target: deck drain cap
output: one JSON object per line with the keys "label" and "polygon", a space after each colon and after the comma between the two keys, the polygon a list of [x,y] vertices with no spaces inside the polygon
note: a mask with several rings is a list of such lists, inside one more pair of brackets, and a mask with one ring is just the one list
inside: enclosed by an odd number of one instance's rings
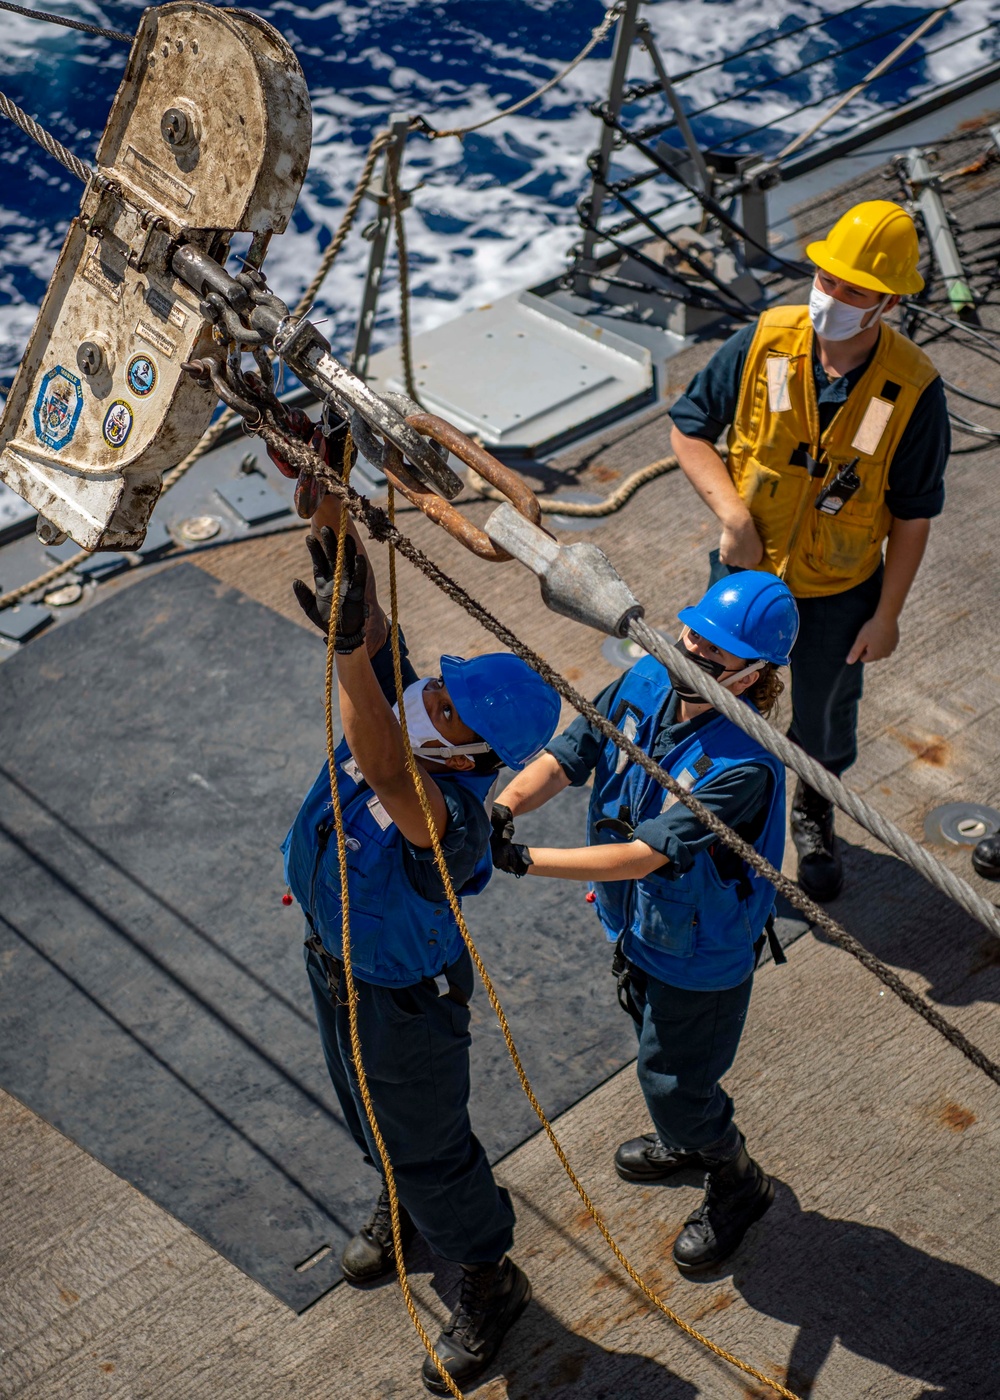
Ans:
{"label": "deck drain cap", "polygon": [[963,846],[974,846],[985,838],[996,834],[1000,829],[1000,812],[981,804],[957,802],[945,804],[934,809],[925,816],[924,831],[926,839],[936,844]]}

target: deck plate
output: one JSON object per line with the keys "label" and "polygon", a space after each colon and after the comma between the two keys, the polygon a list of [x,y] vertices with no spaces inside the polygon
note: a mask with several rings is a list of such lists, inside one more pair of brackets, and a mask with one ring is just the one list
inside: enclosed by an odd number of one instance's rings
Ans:
{"label": "deck plate", "polygon": [[[285,907],[279,843],[323,759],[322,702],[323,647],[319,638],[185,564],[142,580],[34,643],[0,669],[5,734],[0,769],[0,1071],[2,1086],[166,1209],[292,1308],[305,1308],[339,1279],[338,1255],[347,1236],[366,1216],[378,1183],[345,1130],[323,1065],[301,958],[301,918]],[[496,877],[485,894],[466,904],[476,941],[495,978],[538,1096],[552,1115],[578,1100],[634,1056],[633,1027],[610,997],[609,952],[581,888]],[[474,1000],[474,1125],[494,1161],[538,1129],[509,1062],[494,1016],[480,990]],[[588,793],[573,789],[556,809],[518,825],[521,839],[562,845],[582,831]],[[332,1250],[310,1270],[295,1270],[326,1244]]]}

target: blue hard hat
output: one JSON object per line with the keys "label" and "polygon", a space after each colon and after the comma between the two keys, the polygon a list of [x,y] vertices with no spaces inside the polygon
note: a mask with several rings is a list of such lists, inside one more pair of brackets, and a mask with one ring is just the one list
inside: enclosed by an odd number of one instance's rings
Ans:
{"label": "blue hard hat", "polygon": [[451,656],[442,656],[440,661],[442,677],[461,720],[483,738],[508,767],[518,770],[547,744],[554,734],[560,714],[560,701],[556,692],[522,660],[508,653],[493,653],[467,660]]}
{"label": "blue hard hat", "polygon": [[785,583],[774,574],[762,571],[742,570],[714,583],[695,606],[683,609],[679,615],[681,621],[711,643],[739,657],[766,660],[778,665],[786,665],[800,625],[796,601]]}

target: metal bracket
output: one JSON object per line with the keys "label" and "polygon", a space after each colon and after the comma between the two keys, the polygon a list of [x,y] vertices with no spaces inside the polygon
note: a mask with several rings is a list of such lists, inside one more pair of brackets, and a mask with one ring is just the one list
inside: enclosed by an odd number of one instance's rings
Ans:
{"label": "metal bracket", "polygon": [[539,526],[524,518],[510,504],[504,503],[491,513],[484,525],[485,532],[493,542],[536,574],[539,579],[543,602],[551,610],[611,636],[624,637],[631,622],[644,615],[644,610],[607,557],[596,545],[583,543],[561,544]]}
{"label": "metal bracket", "polygon": [[[0,477],[82,549],[131,549],[141,546],[163,475],[194,448],[211,421],[216,394],[183,371],[184,363],[213,355],[213,320],[232,330],[250,301],[246,290],[220,267],[235,231],[254,234],[254,257],[261,257],[269,235],[286,228],[308,165],[311,125],[308,89],[294,53],[279,33],[256,15],[195,0],[176,0],[145,9],[97,153],[97,172],[72,223],[0,421]],[[200,303],[177,264],[177,248],[187,243],[204,260]]]}
{"label": "metal bracket", "polygon": [[924,151],[920,148],[911,148],[900,160],[924,223],[936,265],[946,285],[949,301],[956,316],[970,324],[979,325],[980,321],[972,291],[968,283],[944,204],[940,194],[938,180],[931,170]]}

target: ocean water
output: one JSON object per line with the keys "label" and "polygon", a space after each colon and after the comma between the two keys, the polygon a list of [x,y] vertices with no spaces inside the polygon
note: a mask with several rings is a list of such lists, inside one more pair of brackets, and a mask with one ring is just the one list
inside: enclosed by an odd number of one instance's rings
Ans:
{"label": "ocean water", "polygon": [[[266,269],[274,288],[291,303],[306,284],[358,178],[368,143],[392,113],[424,115],[435,127],[466,126],[519,99],[553,75],[581,48],[603,14],[599,0],[331,0],[312,5],[279,0],[255,8],[287,37],[300,58],[313,97],[314,129],[309,173],[291,226],[272,246]],[[563,83],[531,107],[463,140],[409,139],[402,184],[415,192],[407,215],[414,330],[432,327],[476,305],[560,272],[579,233],[574,207],[589,185],[586,158],[599,139],[599,124],[586,107],[607,90],[611,37]],[[810,0],[776,0],[764,9],[757,0],[651,0],[643,8],[669,71],[676,75],[824,17],[824,24],[684,81],[678,89],[693,118],[699,142],[735,151],[773,152],[811,124],[833,98],[893,50],[933,7],[899,0],[835,7]],[[0,118],[0,389],[8,387],[80,194],[80,186],[14,126]],[[4,13],[0,88],[85,160],[93,154],[125,64],[126,46]],[[829,124],[831,134],[922,90],[970,71],[1000,54],[1000,0],[963,0],[909,53],[900,69],[879,80]],[[356,231],[328,278],[317,311],[337,352],[350,350],[369,247]],[[144,7],[129,0],[41,0],[42,7],[119,30],[132,31]],[[387,267],[374,345],[397,338],[396,273]],[[645,208],[661,205],[676,190],[665,181],[641,187]],[[632,120],[652,121],[664,113],[660,98],[630,110]],[[651,77],[647,58],[636,50],[630,76]]]}

